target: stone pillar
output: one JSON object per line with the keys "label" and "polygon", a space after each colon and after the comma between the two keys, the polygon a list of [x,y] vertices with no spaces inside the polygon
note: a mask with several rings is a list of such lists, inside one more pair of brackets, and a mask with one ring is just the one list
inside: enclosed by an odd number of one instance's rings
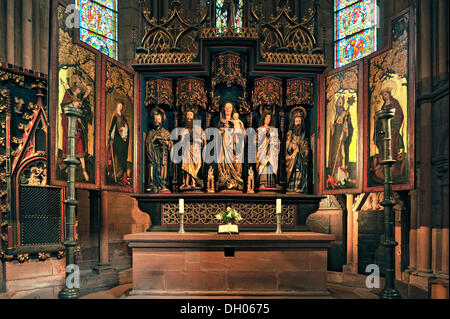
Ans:
{"label": "stone pillar", "polygon": [[410,271],[416,270],[417,266],[417,193],[415,189],[410,192],[410,202],[411,200],[410,207],[411,207],[410,212],[410,223],[409,244],[409,267]]}
{"label": "stone pillar", "polygon": [[32,14],[33,8],[32,4],[32,0],[22,0],[22,67],[29,69],[33,68],[32,60],[33,56],[33,35]]}
{"label": "stone pillar", "polygon": [[32,68],[37,71],[41,71],[40,61],[40,48],[42,44],[41,45],[40,38],[40,30],[41,26],[40,13],[40,0],[33,0],[32,5],[32,14],[33,36],[33,47],[32,45],[33,59]]}
{"label": "stone pillar", "polygon": [[101,193],[101,206],[100,229],[100,240],[99,244],[100,260],[98,267],[96,269],[99,271],[111,268],[109,267],[109,227],[108,204],[108,193],[104,189]]}
{"label": "stone pillar", "polygon": [[[421,183],[419,184],[420,200],[420,212],[418,222],[418,263],[417,267],[419,272],[427,273],[431,271],[431,178],[431,153],[433,144],[431,130],[431,120],[432,111],[430,102],[424,102],[419,107],[420,118],[419,127],[421,147],[420,154],[420,169]],[[419,71],[420,77],[420,87],[422,95],[429,93],[431,89],[431,36],[431,25],[430,21],[431,13],[431,0],[422,0],[420,11],[420,33],[419,37],[420,63],[420,67]]]}
{"label": "stone pillar", "polygon": [[[50,48],[49,50],[49,23],[41,23],[40,42],[40,51],[41,49],[40,58],[40,71],[44,73],[49,74],[49,70],[48,65]],[[49,1],[41,1],[41,8],[40,13],[41,17],[41,21],[49,21],[49,14],[50,16],[49,7]]]}
{"label": "stone pillar", "polygon": [[441,81],[448,80],[448,24],[448,1],[444,1],[440,0],[439,3],[438,17],[439,25],[439,44],[438,48],[439,52],[439,77]]}
{"label": "stone pillar", "polygon": [[358,216],[357,208],[359,205],[354,203],[354,195],[346,195],[347,221],[347,262],[343,269],[344,272],[352,273],[357,274],[358,270],[358,245],[357,247],[358,239],[358,224],[357,220]]}
{"label": "stone pillar", "polygon": [[6,61],[11,64],[15,64],[15,33],[14,26],[15,28],[14,22],[15,12],[14,8],[16,0],[7,0],[6,7]]}

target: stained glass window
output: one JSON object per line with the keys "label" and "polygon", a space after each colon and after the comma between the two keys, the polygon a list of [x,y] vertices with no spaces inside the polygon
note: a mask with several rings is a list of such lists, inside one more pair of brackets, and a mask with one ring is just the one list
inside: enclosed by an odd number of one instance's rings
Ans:
{"label": "stained glass window", "polygon": [[117,0],[77,0],[77,3],[80,15],[80,39],[84,42],[108,56],[117,60],[118,54],[118,46],[117,42],[118,36],[118,32],[117,28],[118,24]]}
{"label": "stained glass window", "polygon": [[377,9],[376,0],[335,0],[335,33],[334,37],[335,43],[335,67],[340,67],[364,57],[370,54],[376,50],[376,21]]}
{"label": "stained glass window", "polygon": [[216,0],[216,8],[215,6],[216,14],[216,27],[219,33],[223,32],[223,29],[228,27],[228,13],[235,11],[234,20],[234,28],[238,31],[236,32],[241,32],[243,17],[243,0],[239,0],[239,3],[237,7],[234,7],[235,5],[233,0]]}

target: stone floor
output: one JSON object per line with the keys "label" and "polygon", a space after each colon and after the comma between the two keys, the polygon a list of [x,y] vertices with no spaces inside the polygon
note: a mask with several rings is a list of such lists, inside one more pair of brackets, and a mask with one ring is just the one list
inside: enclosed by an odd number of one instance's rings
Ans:
{"label": "stone floor", "polygon": [[[378,299],[378,297],[375,293],[370,291],[369,289],[363,288],[352,287],[335,284],[329,284],[328,289],[333,299]],[[88,294],[80,299],[119,299],[126,298],[128,294],[132,288],[132,284],[123,284],[125,285],[120,285],[108,290],[100,291]]]}

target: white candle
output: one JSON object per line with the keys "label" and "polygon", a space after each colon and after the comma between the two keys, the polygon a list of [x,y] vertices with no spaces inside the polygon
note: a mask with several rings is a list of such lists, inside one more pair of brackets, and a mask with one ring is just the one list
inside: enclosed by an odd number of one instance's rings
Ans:
{"label": "white candle", "polygon": [[281,200],[280,198],[276,200],[276,213],[281,213]]}
{"label": "white candle", "polygon": [[180,198],[179,201],[179,212],[180,214],[184,213],[184,199]]}

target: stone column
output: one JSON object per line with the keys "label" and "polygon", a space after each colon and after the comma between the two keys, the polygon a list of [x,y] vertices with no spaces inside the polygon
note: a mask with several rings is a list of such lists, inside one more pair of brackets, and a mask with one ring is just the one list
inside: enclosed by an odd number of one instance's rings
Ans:
{"label": "stone column", "polygon": [[[430,102],[426,102],[419,105],[420,122],[416,124],[420,125],[420,140],[421,144],[420,155],[420,169],[421,183],[419,184],[420,200],[420,212],[418,222],[418,263],[417,267],[419,272],[427,273],[431,271],[431,195],[431,153],[432,151],[431,116],[432,111]],[[419,39],[421,45],[419,46],[420,62],[420,67],[419,71],[420,77],[420,89],[422,95],[429,93],[431,89],[431,36],[431,24],[430,20],[431,14],[431,0],[422,0],[420,10],[420,32]]]}
{"label": "stone column", "polygon": [[33,46],[32,50],[33,56],[33,61],[32,66],[33,70],[37,71],[41,71],[40,60],[40,48],[42,44],[41,45],[40,38],[40,30],[41,26],[40,15],[40,0],[33,0],[32,5],[32,14],[33,36]]}
{"label": "stone column", "polygon": [[444,1],[440,0],[439,3],[438,17],[439,25],[439,44],[438,48],[439,52],[439,77],[441,81],[448,80],[448,24],[448,1]]}
{"label": "stone column", "polygon": [[11,64],[15,64],[15,37],[14,22],[15,12],[14,8],[16,1],[14,0],[7,0],[6,7],[6,61]]}
{"label": "stone column", "polygon": [[33,65],[32,66],[33,48],[33,35],[32,14],[33,8],[32,4],[32,0],[22,0],[22,66],[27,69],[32,69]]}
{"label": "stone column", "polygon": [[108,193],[105,191],[101,191],[101,206],[100,229],[100,240],[99,244],[100,258],[99,266],[97,268],[99,271],[109,267],[109,227],[108,204]]}
{"label": "stone column", "polygon": [[[358,239],[358,224],[357,219],[358,217],[358,213],[357,209],[359,205],[356,203],[354,203],[354,195],[350,194],[351,195],[346,195],[347,223],[347,263],[343,268],[344,272],[357,274],[358,270],[358,245],[357,247]],[[363,197],[363,194],[359,195]],[[358,202],[358,197],[356,201]]]}
{"label": "stone column", "polygon": [[[49,73],[48,63],[49,59],[49,51],[50,53],[49,44],[49,23],[41,23],[40,42],[40,71],[47,74]],[[42,6],[40,12],[41,17],[41,21],[49,21],[49,13],[50,15],[49,8],[49,1],[45,0],[41,2]]]}
{"label": "stone column", "polygon": [[417,266],[417,194],[416,190],[412,190],[410,193],[411,208],[410,213],[410,222],[409,245],[409,267],[408,267],[410,271],[416,270]]}

